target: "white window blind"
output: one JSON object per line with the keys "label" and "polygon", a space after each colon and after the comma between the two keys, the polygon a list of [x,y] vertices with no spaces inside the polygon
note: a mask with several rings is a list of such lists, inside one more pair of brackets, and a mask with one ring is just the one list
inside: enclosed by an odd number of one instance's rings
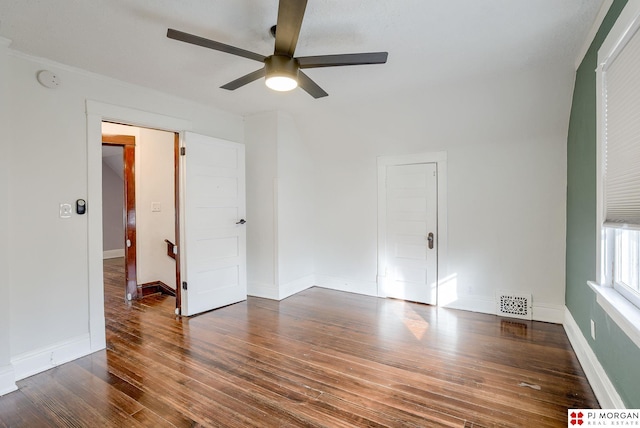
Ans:
{"label": "white window blind", "polygon": [[606,98],[605,131],[604,201],[605,205],[605,225],[612,227],[629,226],[633,228],[640,228],[640,31],[636,32],[609,65],[605,71],[604,81]]}

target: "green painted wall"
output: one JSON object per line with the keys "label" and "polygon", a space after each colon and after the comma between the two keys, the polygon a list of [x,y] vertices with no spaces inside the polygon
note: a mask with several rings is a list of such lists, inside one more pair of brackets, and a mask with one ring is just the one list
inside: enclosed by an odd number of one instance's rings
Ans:
{"label": "green painted wall", "polygon": [[[640,350],[618,327],[606,314],[596,302],[595,293],[585,284],[589,280],[595,280],[596,240],[596,80],[597,52],[628,0],[615,0],[577,72],[569,126],[567,150],[568,165],[567,194],[566,304],[604,369],[628,408],[640,408]],[[595,320],[597,341],[592,340],[590,334],[590,319]]]}

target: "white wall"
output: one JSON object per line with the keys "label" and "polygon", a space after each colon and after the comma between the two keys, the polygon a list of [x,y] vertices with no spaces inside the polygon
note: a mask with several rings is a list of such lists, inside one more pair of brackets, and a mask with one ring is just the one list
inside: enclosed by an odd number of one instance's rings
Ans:
{"label": "white wall", "polygon": [[247,291],[249,295],[272,298],[277,298],[278,294],[277,275],[276,209],[277,203],[275,191],[275,182],[277,174],[277,113],[262,113],[245,118],[246,195],[247,203]]}
{"label": "white wall", "polygon": [[247,182],[247,234],[248,294],[275,299],[282,299],[314,284],[313,244],[315,216],[314,212],[313,177],[314,166],[308,148],[302,139],[292,117],[282,112],[268,112],[245,117]]}
{"label": "white wall", "polygon": [[[317,208],[315,268],[318,285],[361,292],[372,292],[376,286],[376,156],[445,151],[448,156],[448,272],[440,272],[441,278],[452,275],[448,285],[454,291],[449,306],[485,312],[495,312],[495,292],[499,290],[532,292],[534,318],[561,322],[564,302],[564,278],[566,163],[566,137],[572,88],[560,86],[548,70],[521,70],[512,73],[436,88],[415,89],[404,94],[406,103],[386,105],[372,98],[371,103],[360,99],[351,116],[317,116],[301,125],[305,138],[312,146],[317,166]],[[327,124],[331,124],[331,132],[319,130]]]}
{"label": "white wall", "polygon": [[0,158],[0,272],[3,272],[0,276],[0,306],[0,395],[15,389],[15,380],[13,368],[10,364],[11,353],[10,344],[10,327],[11,289],[10,285],[11,277],[9,254],[9,248],[10,244],[8,215],[9,209],[9,173],[11,146],[11,133],[9,117],[10,100],[7,95],[9,88],[9,76],[7,63],[4,59],[7,55],[7,40],[0,38],[0,131],[5,138],[0,138],[0,150],[3,154]]}
{"label": "white wall", "polygon": [[278,209],[277,213],[278,273],[281,295],[284,297],[314,285],[314,252],[315,198],[313,194],[313,185],[314,167],[309,149],[301,137],[293,118],[285,113],[279,112],[277,117],[278,129],[277,162],[278,167],[277,190]]}
{"label": "white wall", "polygon": [[[138,284],[143,284],[159,281],[175,289],[175,279],[176,271],[175,260],[167,256],[167,245],[163,240],[167,239],[176,244],[175,233],[175,194],[174,153],[174,133],[144,128],[140,128],[140,143],[136,155],[139,167],[136,173],[136,211],[138,255],[137,264]],[[152,211],[152,204],[159,204],[161,211],[157,212]]]}
{"label": "white wall", "polygon": [[102,200],[103,230],[103,250],[106,251],[120,250],[124,251],[124,244],[125,238],[123,212],[124,214],[124,183],[122,178],[111,168],[111,164],[119,164],[121,170],[123,167],[123,154],[112,156],[118,160],[113,159],[108,163],[103,160],[102,165],[102,188],[103,196]]}
{"label": "white wall", "polygon": [[375,156],[368,156],[361,159],[340,159],[338,153],[335,160],[317,159],[316,189],[312,193],[316,195],[315,251],[315,259],[316,284],[324,287],[372,295],[377,295],[376,277],[377,273],[377,165]]}
{"label": "white wall", "polygon": [[[12,148],[9,162],[9,178],[12,185],[8,205],[10,229],[8,240],[12,250],[4,260],[10,268],[10,340],[12,363],[19,377],[89,352],[88,237],[88,218],[93,215],[101,217],[101,200],[88,200],[88,214],[65,219],[58,218],[58,204],[87,198],[88,176],[101,166],[99,156],[92,157],[92,164],[88,165],[86,100],[90,100],[176,118],[188,118],[192,131],[239,142],[243,142],[243,123],[241,117],[161,93],[64,66],[12,52],[0,58],[0,63],[8,67],[8,103],[11,107],[8,116],[10,141],[2,142]],[[58,74],[62,83],[58,89],[46,89],[37,83],[35,76],[40,69],[49,69]]]}

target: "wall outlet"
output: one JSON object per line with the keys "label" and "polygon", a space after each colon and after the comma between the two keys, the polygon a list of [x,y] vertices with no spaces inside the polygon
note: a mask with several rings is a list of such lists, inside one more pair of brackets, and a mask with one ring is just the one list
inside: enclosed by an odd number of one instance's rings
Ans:
{"label": "wall outlet", "polygon": [[596,326],[594,320],[590,320],[591,334],[592,339],[595,340],[596,338]]}
{"label": "wall outlet", "polygon": [[152,212],[160,212],[162,211],[161,204],[162,203],[156,202],[152,202]]}

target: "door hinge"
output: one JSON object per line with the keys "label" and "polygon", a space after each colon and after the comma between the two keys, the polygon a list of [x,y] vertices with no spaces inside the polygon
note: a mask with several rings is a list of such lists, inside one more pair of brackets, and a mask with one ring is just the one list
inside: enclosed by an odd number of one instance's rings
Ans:
{"label": "door hinge", "polygon": [[184,156],[185,154],[186,156],[186,147],[181,147],[180,150],[180,155]]}
{"label": "door hinge", "polygon": [[183,290],[187,290],[187,283],[188,282],[184,281],[182,283],[182,288]]}

